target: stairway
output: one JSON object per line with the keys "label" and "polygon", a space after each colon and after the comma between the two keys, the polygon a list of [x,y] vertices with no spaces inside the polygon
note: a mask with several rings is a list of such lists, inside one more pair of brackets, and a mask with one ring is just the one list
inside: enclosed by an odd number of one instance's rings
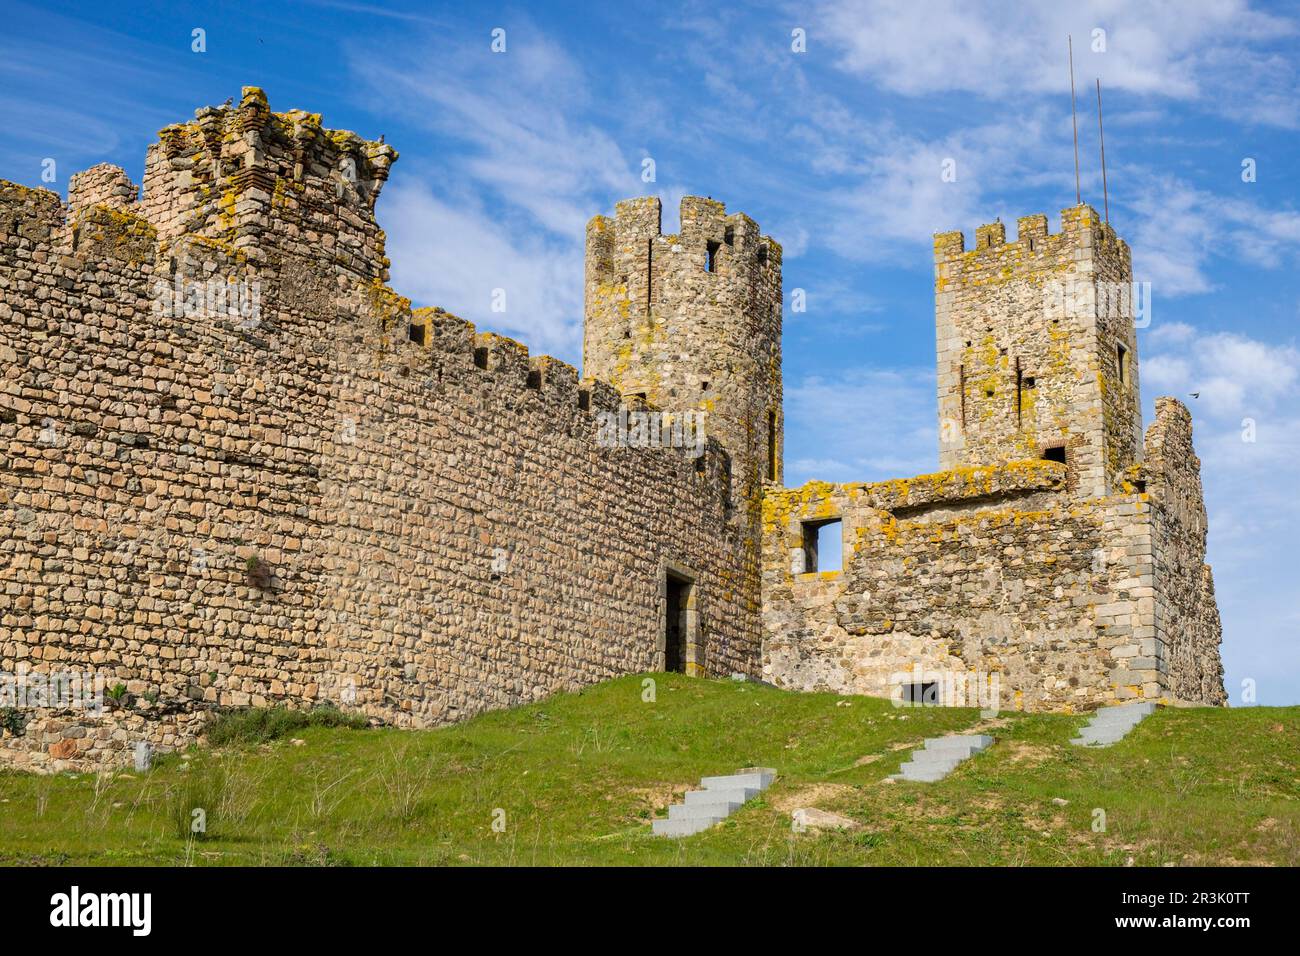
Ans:
{"label": "stairway", "polygon": [[958,764],[993,744],[992,736],[977,734],[968,734],[926,739],[923,748],[913,751],[911,759],[900,767],[900,772],[889,779],[919,782],[936,782],[947,776]]}
{"label": "stairway", "polygon": [[700,790],[686,792],[683,803],[670,806],[668,818],[652,820],[652,830],[655,835],[674,837],[688,836],[714,826],[770,785],[777,773],[771,768],[746,768],[733,775],[705,777],[700,780]]}
{"label": "stairway", "polygon": [[1157,704],[1149,702],[1144,702],[1103,707],[1096,712],[1091,720],[1080,732],[1079,736],[1071,740],[1071,743],[1080,746],[1099,747],[1108,746],[1119,741],[1140,722],[1155,711]]}

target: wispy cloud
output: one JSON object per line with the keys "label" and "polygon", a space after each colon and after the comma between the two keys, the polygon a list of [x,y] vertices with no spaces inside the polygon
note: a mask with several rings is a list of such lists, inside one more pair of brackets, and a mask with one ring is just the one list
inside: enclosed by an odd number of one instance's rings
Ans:
{"label": "wispy cloud", "polygon": [[812,7],[817,38],[837,51],[839,66],[890,90],[912,96],[959,91],[990,98],[1029,93],[1065,93],[1070,87],[1065,61],[1067,35],[1073,35],[1077,67],[1085,77],[1099,76],[1109,88],[1199,103],[1210,110],[1232,109],[1257,121],[1294,126],[1298,117],[1294,101],[1295,67],[1259,45],[1297,32],[1294,20],[1256,9],[1244,0],[1160,0],[1139,5],[1103,0],[1070,4],[1008,4],[990,0],[935,0],[926,4],[898,0],[828,0]]}

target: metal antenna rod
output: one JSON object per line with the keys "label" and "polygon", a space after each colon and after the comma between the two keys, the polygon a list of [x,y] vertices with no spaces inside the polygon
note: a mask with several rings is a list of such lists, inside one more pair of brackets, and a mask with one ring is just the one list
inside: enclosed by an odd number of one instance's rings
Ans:
{"label": "metal antenna rod", "polygon": [[1072,46],[1072,36],[1068,36],[1071,91],[1072,120],[1074,140],[1074,154],[1076,181],[1076,205],[1081,205],[1081,198],[1079,164],[1077,122],[1076,97],[1073,69]]}
{"label": "metal antenna rod", "polygon": [[1099,136],[1100,145],[1101,165],[1103,177],[1103,187],[1105,210],[1105,223],[1109,223],[1108,202],[1108,192],[1106,172],[1106,165],[1104,143],[1104,133],[1102,117],[1102,107],[1100,81],[1098,77],[1096,81],[1098,112]]}

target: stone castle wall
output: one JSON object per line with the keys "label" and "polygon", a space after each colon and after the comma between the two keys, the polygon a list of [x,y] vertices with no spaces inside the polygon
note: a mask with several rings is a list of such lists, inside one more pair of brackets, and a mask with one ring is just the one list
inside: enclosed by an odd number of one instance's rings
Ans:
{"label": "stone castle wall", "polygon": [[[1062,234],[1048,235],[1045,217],[1027,217],[1014,244],[998,224],[982,227],[969,253],[959,233],[936,237],[941,422],[959,417],[956,436],[941,434],[943,472],[902,481],[781,488],[781,249],[750,220],[709,199],[683,199],[681,234],[661,235],[658,199],[630,200],[588,226],[585,373],[435,309],[416,309],[386,286],[389,265],[374,208],[396,153],[299,111],[272,113],[259,89],[247,88],[237,105],[199,110],[193,121],[166,127],[148,153],[142,192],[120,169],[103,164],[72,177],[66,206],[56,194],[0,182],[0,674],[87,672],[120,689],[103,715],[52,705],[25,712],[26,732],[17,735],[0,686],[0,758],[45,770],[120,762],[140,739],[168,748],[194,741],[212,707],[330,702],[400,726],[430,726],[670,662],[694,674],[762,674],[779,686],[889,695],[918,673],[998,675],[1002,707],[1070,709],[1133,698],[1223,702],[1219,620],[1205,554],[1205,513],[1187,409],[1167,398],[1140,448],[1136,351],[1130,304],[1108,298],[1131,275],[1127,248],[1088,206],[1064,211]],[[609,423],[627,410],[705,413],[706,442],[678,447],[609,441]],[[843,519],[844,571],[811,573],[804,528]],[[1057,308],[1043,288],[1064,275],[1072,298]],[[1038,459],[1055,442],[1069,446],[1066,464]],[[682,634],[681,655],[668,653],[673,629]]]}
{"label": "stone castle wall", "polygon": [[403,726],[429,726],[625,673],[663,667],[666,574],[691,578],[690,658],[699,673],[757,673],[760,642],[756,555],[733,520],[728,455],[714,439],[701,449],[611,447],[599,440],[602,415],[621,406],[614,388],[437,310],[416,310],[384,286],[383,234],[369,218],[389,149],[325,129],[309,114],[270,114],[256,90],[234,108],[200,111],[196,123],[168,128],[149,155],[143,199],[109,166],[79,177],[68,208],[53,193],[0,184],[0,673],[90,671],[129,691],[124,706],[102,716],[41,710],[28,716],[29,735],[3,737],[11,758],[50,768],[124,759],[135,739],[171,747],[194,739],[205,707],[329,701]]}
{"label": "stone castle wall", "polygon": [[[1027,461],[870,485],[810,485],[771,496],[765,504],[765,676],[781,687],[894,696],[904,684],[975,678],[985,687],[996,679],[997,700],[978,699],[980,705],[1022,709],[1081,709],[1118,699],[1157,695],[1161,680],[1153,663],[1145,673],[1134,672],[1118,657],[1144,627],[1153,631],[1151,599],[1143,606],[1140,588],[1150,586],[1149,556],[1138,542],[1149,525],[1150,507],[1136,494],[1066,505],[1066,467],[1055,462]],[[802,525],[830,518],[842,519],[843,571],[801,573]]]}

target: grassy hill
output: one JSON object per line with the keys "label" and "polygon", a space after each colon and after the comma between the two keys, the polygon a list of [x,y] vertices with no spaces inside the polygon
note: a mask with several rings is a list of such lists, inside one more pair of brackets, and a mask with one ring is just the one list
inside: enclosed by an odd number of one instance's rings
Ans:
{"label": "grassy hill", "polygon": [[[1163,709],[1112,748],[1088,751],[1067,743],[1086,717],[1006,715],[989,721],[966,709],[898,709],[872,698],[789,693],[757,685],[658,674],[656,702],[642,702],[643,674],[432,732],[309,727],[267,743],[231,745],[162,759],[146,774],[36,776],[0,773],[0,864],[404,864],[1067,865],[1300,864],[1300,708]],[[754,765],[775,767],[780,776],[770,789],[713,830],[678,841],[650,836],[649,821],[703,776]],[[885,782],[924,737],[979,727],[998,742],[935,785]],[[793,833],[790,812],[801,805],[836,811],[861,822],[855,831]],[[207,835],[193,840],[184,837],[195,805],[207,809]],[[1093,832],[1097,808],[1105,812],[1106,832]],[[498,810],[504,810],[504,833],[491,828]]]}

